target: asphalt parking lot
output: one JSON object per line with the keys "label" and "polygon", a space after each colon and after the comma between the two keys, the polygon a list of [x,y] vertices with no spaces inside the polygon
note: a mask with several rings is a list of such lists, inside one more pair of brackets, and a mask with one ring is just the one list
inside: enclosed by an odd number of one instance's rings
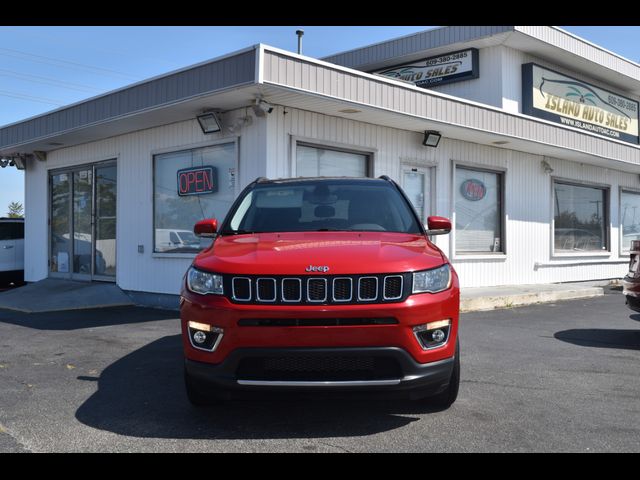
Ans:
{"label": "asphalt parking lot", "polygon": [[631,452],[640,450],[640,316],[627,309],[619,292],[610,291],[605,297],[463,315],[461,321],[462,379],[458,401],[447,411],[436,411],[412,402],[383,401],[273,400],[242,400],[219,407],[197,409],[190,406],[183,390],[179,324],[175,312],[137,308],[122,308],[42,314],[21,314],[0,309],[0,452],[100,452],[127,451],[162,452],[367,452],[390,451],[413,452]]}

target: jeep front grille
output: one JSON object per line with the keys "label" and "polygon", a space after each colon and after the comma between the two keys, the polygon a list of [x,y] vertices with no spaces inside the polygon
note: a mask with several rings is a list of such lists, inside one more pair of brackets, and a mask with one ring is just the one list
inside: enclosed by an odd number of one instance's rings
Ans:
{"label": "jeep front grille", "polygon": [[331,276],[304,276],[296,277],[274,276],[239,276],[225,277],[225,292],[230,292],[229,299],[235,303],[258,304],[291,304],[314,305],[340,304],[382,303],[403,301],[409,295],[410,281],[410,273],[403,274]]}

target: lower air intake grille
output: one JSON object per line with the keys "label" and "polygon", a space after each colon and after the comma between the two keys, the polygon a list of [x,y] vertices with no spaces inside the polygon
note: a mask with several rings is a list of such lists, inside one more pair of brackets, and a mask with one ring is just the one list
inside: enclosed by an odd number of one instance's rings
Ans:
{"label": "lower air intake grille", "polygon": [[245,358],[239,363],[237,374],[238,380],[295,381],[337,381],[380,380],[402,378],[401,368],[395,359],[387,357],[363,356],[322,356],[301,356],[259,357]]}

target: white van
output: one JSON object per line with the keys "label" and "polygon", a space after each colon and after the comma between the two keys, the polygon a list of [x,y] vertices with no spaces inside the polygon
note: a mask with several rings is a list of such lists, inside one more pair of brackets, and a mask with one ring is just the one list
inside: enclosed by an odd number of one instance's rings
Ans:
{"label": "white van", "polygon": [[196,253],[203,248],[200,239],[195,236],[192,230],[163,229],[156,229],[155,240],[157,252],[192,252]]}
{"label": "white van", "polygon": [[24,218],[0,218],[0,286],[6,286],[11,283],[18,284],[22,284],[24,277]]}

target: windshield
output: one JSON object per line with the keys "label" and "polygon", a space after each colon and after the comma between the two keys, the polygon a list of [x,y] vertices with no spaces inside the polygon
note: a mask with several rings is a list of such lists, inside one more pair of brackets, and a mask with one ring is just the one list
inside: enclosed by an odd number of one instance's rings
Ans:
{"label": "windshield", "polygon": [[221,234],[230,234],[280,232],[333,231],[378,231],[382,232],[423,233],[405,198],[387,181],[353,180],[324,180],[258,184],[242,198],[227,218]]}

